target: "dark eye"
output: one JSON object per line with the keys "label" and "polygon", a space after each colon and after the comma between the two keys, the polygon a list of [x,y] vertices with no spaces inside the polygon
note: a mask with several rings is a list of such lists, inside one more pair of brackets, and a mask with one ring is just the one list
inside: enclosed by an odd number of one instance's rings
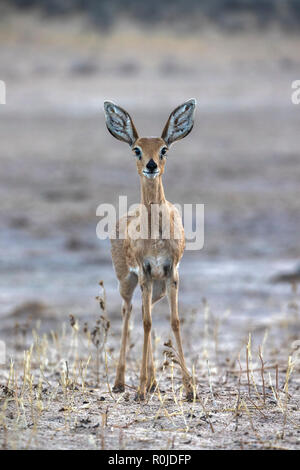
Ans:
{"label": "dark eye", "polygon": [[138,148],[134,148],[133,150],[134,152],[136,157],[140,160],[141,160],[142,154],[141,150]]}
{"label": "dark eye", "polygon": [[168,149],[165,147],[163,147],[160,152],[160,158],[163,159],[163,158],[166,154]]}

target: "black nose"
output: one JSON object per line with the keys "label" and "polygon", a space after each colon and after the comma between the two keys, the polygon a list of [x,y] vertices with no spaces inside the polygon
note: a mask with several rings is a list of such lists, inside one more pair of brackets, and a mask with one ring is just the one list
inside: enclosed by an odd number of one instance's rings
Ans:
{"label": "black nose", "polygon": [[155,169],[156,171],[157,165],[153,159],[150,159],[146,166],[146,167],[149,171],[154,172]]}

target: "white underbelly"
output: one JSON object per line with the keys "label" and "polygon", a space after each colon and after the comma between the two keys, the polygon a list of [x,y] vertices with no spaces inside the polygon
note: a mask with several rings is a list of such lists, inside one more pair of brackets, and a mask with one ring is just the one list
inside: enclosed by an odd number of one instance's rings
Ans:
{"label": "white underbelly", "polygon": [[[165,272],[164,268],[166,265],[166,257],[162,256],[157,256],[159,257],[147,257],[147,263],[149,263],[151,267],[151,276],[155,279],[161,279],[165,277]],[[139,276],[139,266],[135,266],[133,267],[129,267],[129,271]],[[179,263],[178,262],[176,268],[180,267],[179,266]]]}
{"label": "white underbelly", "polygon": [[139,267],[137,266],[135,267],[129,267],[129,271],[136,274],[138,277],[139,273]]}

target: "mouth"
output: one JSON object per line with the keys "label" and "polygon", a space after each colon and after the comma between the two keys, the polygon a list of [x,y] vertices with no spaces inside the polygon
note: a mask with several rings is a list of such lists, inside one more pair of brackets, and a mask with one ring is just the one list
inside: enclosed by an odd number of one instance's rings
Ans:
{"label": "mouth", "polygon": [[160,173],[159,170],[157,170],[153,172],[147,171],[148,170],[143,170],[143,175],[147,177],[148,179],[152,179],[156,178],[159,174]]}

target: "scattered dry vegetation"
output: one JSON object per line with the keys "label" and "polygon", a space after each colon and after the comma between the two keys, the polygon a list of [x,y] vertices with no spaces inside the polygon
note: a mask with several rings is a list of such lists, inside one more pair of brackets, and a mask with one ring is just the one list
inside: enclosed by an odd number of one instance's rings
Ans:
{"label": "scattered dry vegetation", "polygon": [[[297,292],[294,286],[291,299],[282,315],[267,326],[253,329],[242,338],[238,349],[224,339],[230,329],[230,311],[225,312],[222,318],[216,318],[205,299],[199,313],[195,308],[183,323],[184,341],[198,397],[191,403],[186,402],[177,365],[176,352],[171,339],[163,343],[161,338],[154,335],[155,352],[158,386],[155,392],[148,395],[145,403],[135,403],[134,397],[138,380],[140,361],[139,349],[132,341],[128,354],[127,385],[125,393],[115,394],[111,390],[118,352],[118,338],[112,336],[106,305],[105,286],[100,282],[101,294],[97,299],[101,310],[94,326],[82,323],[71,314],[69,324],[47,334],[41,334],[39,321],[27,321],[15,327],[11,340],[7,345],[9,352],[6,365],[1,367],[0,404],[0,444],[3,449],[37,448],[160,449],[224,448],[243,449],[292,449],[298,446],[300,434],[299,415],[299,346],[298,336],[300,323]],[[201,329],[198,317],[202,311]]]}

